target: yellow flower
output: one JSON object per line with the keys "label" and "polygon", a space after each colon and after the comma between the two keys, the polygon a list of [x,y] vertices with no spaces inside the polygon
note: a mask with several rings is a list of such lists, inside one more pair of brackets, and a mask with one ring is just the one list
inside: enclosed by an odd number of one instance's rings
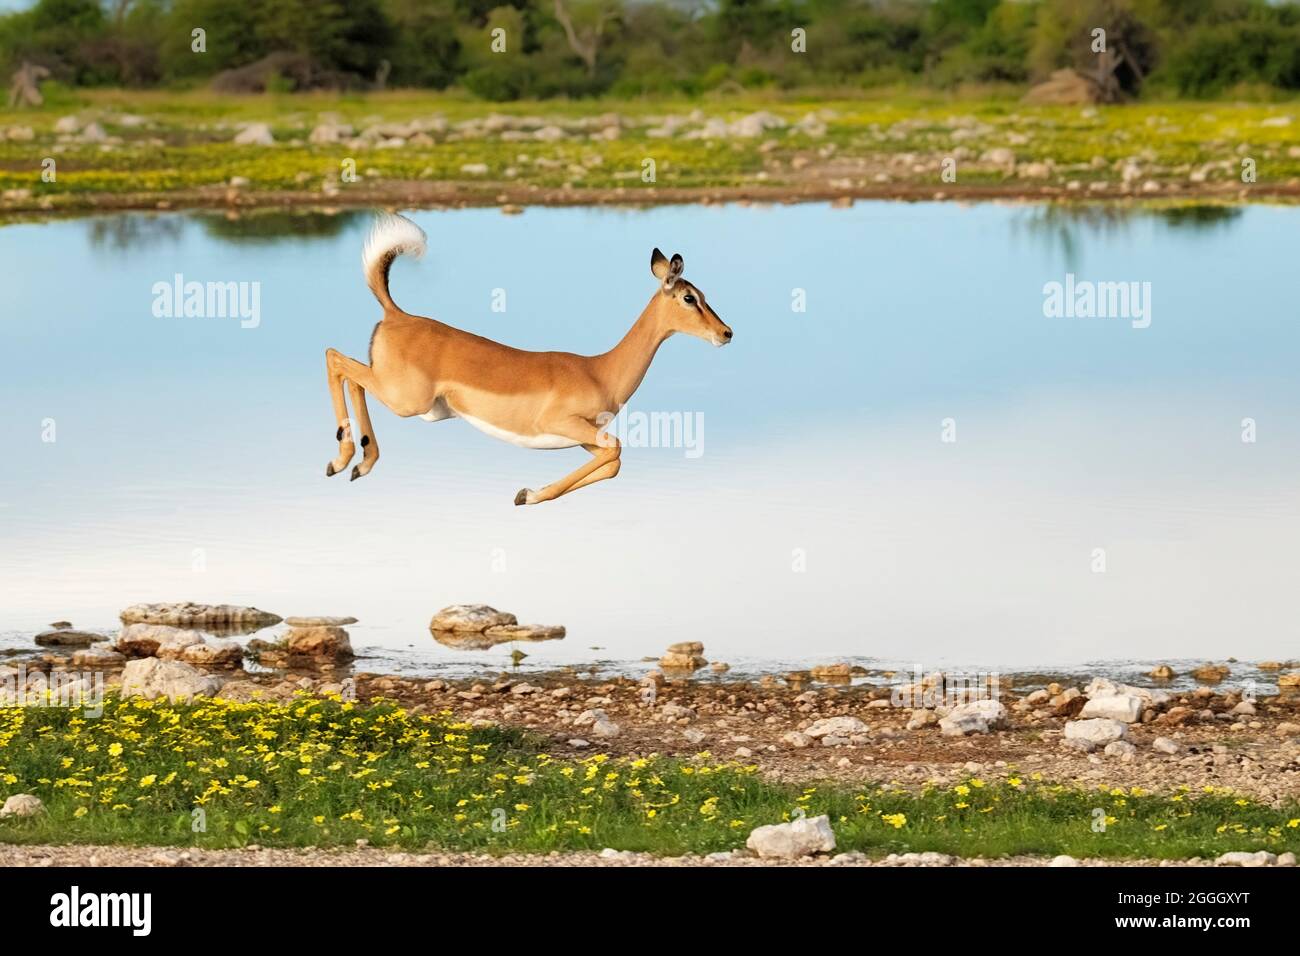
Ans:
{"label": "yellow flower", "polygon": [[882,821],[893,826],[897,829],[900,829],[908,823],[905,814],[899,813],[881,816]]}
{"label": "yellow flower", "polygon": [[139,780],[139,786],[144,787],[152,786],[156,780],[156,774],[150,774],[143,777]]}
{"label": "yellow flower", "polygon": [[81,805],[74,813],[74,817],[79,818],[85,815],[88,811],[87,807]]}
{"label": "yellow flower", "polygon": [[115,758],[120,756],[123,751],[122,743],[114,742],[107,747],[109,755]]}

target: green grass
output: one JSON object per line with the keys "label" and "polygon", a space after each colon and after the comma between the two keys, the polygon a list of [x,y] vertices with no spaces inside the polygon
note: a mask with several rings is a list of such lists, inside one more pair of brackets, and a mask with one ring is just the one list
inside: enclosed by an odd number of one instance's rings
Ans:
{"label": "green grass", "polygon": [[[96,195],[163,195],[225,184],[235,175],[249,180],[248,193],[319,189],[326,178],[338,178],[342,159],[353,158],[364,183],[412,182],[453,183],[488,201],[500,185],[640,190],[643,159],[655,159],[658,188],[781,187],[801,181],[799,162],[834,166],[823,178],[876,184],[882,172],[892,185],[923,185],[949,191],[968,185],[1018,183],[1031,190],[1043,184],[1118,182],[1122,163],[1137,157],[1144,181],[1187,184],[1191,169],[1211,162],[1228,164],[1208,171],[1207,183],[1240,184],[1239,160],[1247,155],[1257,163],[1259,187],[1276,186],[1300,178],[1300,150],[1295,149],[1297,126],[1263,125],[1266,120],[1300,114],[1300,103],[1152,102],[1097,108],[1026,106],[1007,96],[962,99],[900,90],[881,97],[743,95],[714,99],[610,99],[487,104],[456,93],[396,92],[361,95],[315,94],[224,97],[204,92],[179,92],[63,91],[38,111],[0,111],[0,132],[17,126],[33,130],[31,141],[0,137],[0,190],[27,189],[46,209],[82,208]],[[560,119],[590,116],[613,111],[630,120],[620,140],[503,141],[495,136],[389,149],[307,144],[306,136],[324,113],[334,113],[357,128],[442,114],[451,123],[495,112]],[[651,138],[645,134],[652,118],[695,111],[730,120],[762,108],[794,123],[814,110],[830,111],[824,137],[779,131],[754,139],[694,140]],[[95,119],[122,142],[109,148],[60,140],[52,128],[59,118],[73,113]],[[1007,179],[1005,173],[976,163],[985,150],[1010,147],[1021,164],[1050,160],[1055,165],[1048,179]],[[233,146],[235,123],[268,121],[278,142],[270,147]],[[940,180],[940,162],[960,149],[970,151],[959,160],[957,187]],[[42,182],[40,161],[48,156],[58,163],[57,181]],[[133,129],[116,122],[125,112],[144,116],[150,125]],[[487,176],[462,173],[463,165],[486,163]],[[335,202],[347,202],[345,183]]]}
{"label": "green grass", "polygon": [[1300,805],[1275,809],[1223,791],[1171,793],[1067,789],[1016,775],[912,792],[889,784],[859,787],[822,783],[798,787],[765,781],[753,767],[715,759],[555,758],[519,732],[454,723],[447,715],[416,714],[385,701],[365,706],[303,696],[289,703],[205,701],[191,706],[109,698],[99,718],[65,707],[0,708],[0,798],[25,791],[41,798],[47,810],[34,818],[0,820],[0,840],[21,843],[93,843],[228,847],[256,843],[269,846],[348,845],[361,838],[378,845],[500,852],[619,848],[669,855],[740,848],[754,826],[829,813],[841,848],[874,853],[933,850],[966,856],[1035,853],[1084,856],[1184,858],[1241,849],[1300,850]]}

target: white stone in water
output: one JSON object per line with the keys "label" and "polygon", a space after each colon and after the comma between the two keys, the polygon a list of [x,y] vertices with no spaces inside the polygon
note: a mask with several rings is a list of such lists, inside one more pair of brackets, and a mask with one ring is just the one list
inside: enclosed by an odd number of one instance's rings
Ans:
{"label": "white stone in water", "polygon": [[454,605],[441,609],[430,621],[430,629],[437,631],[462,631],[481,632],[495,626],[518,624],[515,615],[497,610],[485,605]]}
{"label": "white stone in water", "polygon": [[342,617],[320,616],[292,616],[284,619],[284,623],[292,627],[343,627],[357,623],[357,618],[349,616]]}
{"label": "white stone in water", "polygon": [[820,853],[829,853],[835,849],[835,837],[827,816],[823,815],[818,817],[799,819],[784,823],[759,827],[752,831],[747,840],[746,846],[762,858],[795,859]]}

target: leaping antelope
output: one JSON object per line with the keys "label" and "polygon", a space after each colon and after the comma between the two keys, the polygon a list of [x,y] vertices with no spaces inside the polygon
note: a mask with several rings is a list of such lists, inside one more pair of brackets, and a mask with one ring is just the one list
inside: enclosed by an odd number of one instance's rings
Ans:
{"label": "leaping antelope", "polygon": [[405,253],[418,258],[426,249],[424,230],[405,217],[385,214],[377,220],[363,248],[363,266],[367,284],[385,311],[371,336],[369,366],[327,348],[328,379],[338,428],[339,456],[326,467],[327,477],[339,473],[354,457],[353,426],[347,415],[343,382],[349,385],[364,458],[351,471],[351,481],[370,473],[380,455],[366,404],[367,391],[402,418],[416,416],[432,422],[458,417],[491,436],[528,448],[553,449],[581,446],[593,456],[584,466],[537,491],[522,488],[513,499],[516,505],[537,504],[619,474],[621,447],[616,437],[600,431],[639,387],[661,343],[679,331],[723,346],[732,339],[732,330],[720,320],[698,288],[681,278],[684,264],[680,254],[668,259],[656,247],[651,254],[651,273],[661,284],[630,330],[612,350],[596,356],[519,350],[430,319],[409,314],[396,305],[389,292],[389,271],[395,258]]}

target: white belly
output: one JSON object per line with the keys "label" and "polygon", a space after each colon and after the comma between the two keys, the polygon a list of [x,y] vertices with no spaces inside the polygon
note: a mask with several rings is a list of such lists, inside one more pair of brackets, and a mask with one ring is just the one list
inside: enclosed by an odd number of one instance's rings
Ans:
{"label": "white belly", "polygon": [[455,412],[448,406],[444,399],[438,398],[428,413],[417,416],[426,421],[433,422],[444,420],[448,418],[457,417]]}
{"label": "white belly", "polygon": [[522,435],[508,431],[468,415],[451,412],[455,417],[459,417],[479,430],[495,438],[522,447],[537,449],[557,449],[575,447],[581,443],[563,436],[550,434]]}
{"label": "white belly", "polygon": [[495,438],[518,446],[536,449],[558,449],[578,446],[580,443],[566,437],[552,434],[522,435],[505,430],[486,422],[468,415],[459,414],[448,405],[444,399],[439,398],[427,413],[417,416],[426,421],[436,422],[452,418],[461,418],[477,429]]}

